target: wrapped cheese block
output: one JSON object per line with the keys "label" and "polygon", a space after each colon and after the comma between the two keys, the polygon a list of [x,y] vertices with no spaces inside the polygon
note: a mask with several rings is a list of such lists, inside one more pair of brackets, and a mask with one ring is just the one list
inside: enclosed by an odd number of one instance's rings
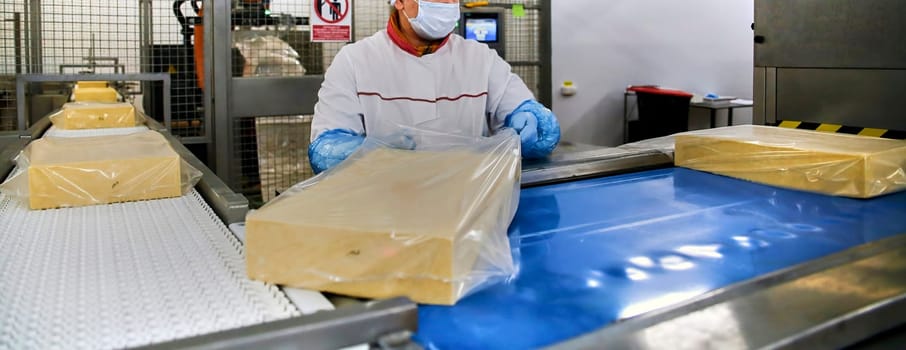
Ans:
{"label": "wrapped cheese block", "polygon": [[868,198],[906,189],[906,141],[763,126],[744,125],[678,134],[675,139],[675,165],[781,187],[847,197]]}
{"label": "wrapped cheese block", "polygon": [[107,128],[115,128],[134,127],[143,123],[143,118],[137,117],[135,107],[128,103],[73,102],[63,104],[61,109],[49,116],[50,121],[58,128],[68,130]]}
{"label": "wrapped cheese block", "polygon": [[453,304],[463,296],[495,278],[505,278],[514,272],[506,231],[517,206],[520,170],[519,139],[512,133],[444,150],[420,151],[398,150],[380,147],[368,150],[369,143],[338,167],[295,187],[247,217],[246,251],[249,276],[254,279],[285,285],[369,298],[405,296],[422,303]]}
{"label": "wrapped cheese block", "polygon": [[108,87],[108,82],[104,81],[80,81],[76,83],[76,87],[79,88],[104,88]]}
{"label": "wrapped cheese block", "polygon": [[162,135],[152,130],[128,135],[63,138],[46,137],[30,143],[19,157],[17,164],[18,173],[0,187],[4,193],[27,199],[31,209],[42,209],[79,206],[180,196],[187,187],[194,185],[199,175],[196,170],[181,163],[181,159]]}
{"label": "wrapped cheese block", "polygon": [[73,91],[73,101],[78,102],[117,102],[119,96],[115,89],[107,87],[101,88],[82,88],[76,87]]}

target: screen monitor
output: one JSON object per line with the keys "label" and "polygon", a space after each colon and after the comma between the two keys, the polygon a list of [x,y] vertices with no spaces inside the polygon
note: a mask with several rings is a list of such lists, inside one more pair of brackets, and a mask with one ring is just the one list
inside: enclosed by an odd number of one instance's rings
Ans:
{"label": "screen monitor", "polygon": [[475,40],[486,43],[493,43],[498,41],[498,18],[465,18],[465,38],[468,39]]}

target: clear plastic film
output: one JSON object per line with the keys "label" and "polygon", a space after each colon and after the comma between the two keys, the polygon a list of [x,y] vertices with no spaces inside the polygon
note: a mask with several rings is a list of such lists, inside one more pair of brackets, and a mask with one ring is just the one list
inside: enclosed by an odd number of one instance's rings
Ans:
{"label": "clear plastic film", "polygon": [[145,117],[130,103],[76,102],[70,102],[65,104],[58,110],[51,114],[49,118],[55,127],[65,130],[73,130],[107,128],[126,128],[144,125],[146,121]]}
{"label": "clear plastic film", "polygon": [[273,32],[251,31],[240,31],[234,33],[234,45],[240,52],[245,60],[242,76],[248,77],[265,76],[298,76],[305,75],[306,70],[300,62],[300,57],[297,51]]}
{"label": "clear plastic film", "polygon": [[625,144],[624,144],[616,148],[631,152],[640,151],[648,151],[650,150],[659,151],[672,157],[674,152],[675,140],[675,135],[667,135],[669,136],[658,137]]}
{"label": "clear plastic film", "polygon": [[[341,164],[307,181],[298,184],[247,217],[246,252],[249,276],[254,279],[291,286],[369,298],[405,296],[422,303],[449,305],[484,286],[510,278],[516,271],[507,235],[507,229],[518,205],[521,167],[519,137],[509,128],[489,138],[463,137],[405,128],[399,137],[367,138],[362,147]],[[399,140],[414,141],[415,149],[398,149]]]}
{"label": "clear plastic film", "polygon": [[109,86],[109,83],[106,81],[78,81],[76,84],[76,88],[105,88]]}
{"label": "clear plastic film", "polygon": [[17,157],[17,169],[7,181],[0,185],[0,192],[26,202],[31,209],[46,209],[176,197],[187,194],[201,178],[201,172],[184,161],[159,132],[146,131],[127,135],[64,138],[44,137],[29,144]]}
{"label": "clear plastic film", "polygon": [[861,198],[870,198],[906,189],[906,141],[765,126],[742,125],[736,126],[687,132],[620,146],[625,149],[655,149],[673,153],[675,165],[774,186],[838,196]]}

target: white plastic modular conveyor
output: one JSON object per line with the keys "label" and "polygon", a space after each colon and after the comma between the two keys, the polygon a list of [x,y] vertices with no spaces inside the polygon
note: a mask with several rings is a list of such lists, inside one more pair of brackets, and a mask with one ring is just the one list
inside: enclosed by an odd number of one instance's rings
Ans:
{"label": "white plastic modular conveyor", "polygon": [[26,204],[4,195],[0,195],[0,349],[96,348],[118,348],[133,347],[204,334],[298,316],[299,312],[277,287],[250,280],[246,276],[242,246],[194,189],[185,196],[178,198],[40,211],[29,210]]}

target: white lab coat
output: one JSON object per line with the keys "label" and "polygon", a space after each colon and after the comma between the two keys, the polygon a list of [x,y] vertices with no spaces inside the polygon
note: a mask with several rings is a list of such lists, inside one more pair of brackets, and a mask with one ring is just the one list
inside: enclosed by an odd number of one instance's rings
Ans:
{"label": "white lab coat", "polygon": [[454,35],[433,54],[417,57],[401,49],[391,39],[385,29],[372,36],[342,48],[327,71],[320,91],[313,121],[311,139],[315,140],[322,132],[333,129],[348,129],[369,136],[387,136],[396,132],[399,125],[428,129],[468,136],[489,135],[503,126],[505,117],[523,102],[534,97],[521,79],[511,72],[511,67],[494,51],[483,44]]}

